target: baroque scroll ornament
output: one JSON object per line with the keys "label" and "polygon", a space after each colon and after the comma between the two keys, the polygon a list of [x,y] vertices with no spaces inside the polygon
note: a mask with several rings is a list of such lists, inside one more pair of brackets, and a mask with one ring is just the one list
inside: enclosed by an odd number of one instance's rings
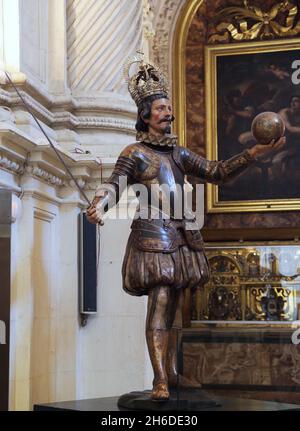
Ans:
{"label": "baroque scroll ornament", "polygon": [[268,39],[278,37],[296,36],[300,31],[300,20],[297,21],[298,10],[298,6],[290,2],[289,0],[281,2],[273,6],[268,13],[258,7],[249,5],[248,0],[244,0],[244,7],[228,7],[220,11],[216,16],[215,20],[221,22],[215,27],[216,33],[210,36],[209,43],[222,42],[227,42],[231,39],[238,41],[243,41],[259,39]]}

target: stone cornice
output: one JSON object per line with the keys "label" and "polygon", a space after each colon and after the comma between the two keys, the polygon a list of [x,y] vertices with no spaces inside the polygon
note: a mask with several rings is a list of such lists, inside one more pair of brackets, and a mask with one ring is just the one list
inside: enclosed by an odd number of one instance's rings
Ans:
{"label": "stone cornice", "polygon": [[1,167],[15,174],[19,175],[24,173],[24,164],[20,163],[17,161],[11,158],[6,157],[6,156],[1,154],[1,148],[0,150],[0,167]]}
{"label": "stone cornice", "polygon": [[43,169],[38,166],[28,165],[30,166],[26,166],[25,170],[27,174],[28,174],[43,180],[51,185],[58,186],[60,186],[64,184],[64,182],[61,178],[50,173]]}
{"label": "stone cornice", "polygon": [[[84,129],[88,128],[103,129],[130,132],[134,133],[134,129],[136,116],[136,108],[132,101],[127,97],[112,93],[104,93],[95,98],[89,99],[89,97],[79,97],[67,95],[52,95],[24,76],[23,80],[11,78],[18,84],[18,88],[27,103],[37,116],[47,124],[54,128],[63,126],[72,129]],[[5,80],[6,87],[0,89],[0,101],[8,105],[13,109],[22,105],[22,103],[14,90],[8,84]]]}
{"label": "stone cornice", "polygon": [[[92,93],[90,98],[87,91],[85,96],[68,93],[69,94],[52,94],[47,91],[39,84],[37,85],[34,80],[21,73],[11,75],[12,82],[17,85],[18,89],[24,91],[45,106],[51,107],[51,109],[63,107],[70,110],[91,109],[97,110],[102,107],[107,112],[114,113],[112,112],[126,113],[135,117],[136,113],[136,106],[129,96],[124,96],[117,93],[109,92],[102,92],[98,94]],[[6,89],[2,90],[8,97],[14,91],[6,78],[1,78],[0,82]]]}
{"label": "stone cornice", "polygon": [[[0,168],[19,176],[31,176],[48,184],[55,187],[66,187],[75,188],[73,183],[68,174],[49,146],[40,143],[40,141],[35,141],[25,133],[17,128],[14,124],[1,122],[0,131]],[[56,148],[76,179],[80,185],[88,190],[93,190],[101,180],[107,178],[113,168],[115,159],[105,158],[100,160],[92,155],[72,153],[56,144]]]}

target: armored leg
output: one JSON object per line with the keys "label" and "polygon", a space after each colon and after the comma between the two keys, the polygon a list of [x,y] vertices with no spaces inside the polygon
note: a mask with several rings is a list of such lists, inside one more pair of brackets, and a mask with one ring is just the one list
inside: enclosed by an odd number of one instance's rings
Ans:
{"label": "armored leg", "polygon": [[178,369],[178,352],[181,346],[182,338],[182,316],[183,294],[183,290],[178,291],[176,300],[174,302],[176,305],[175,313],[171,316],[172,322],[172,327],[169,333],[168,345],[167,358],[167,363],[166,365],[168,380],[169,387],[177,387],[177,385],[181,388],[200,388],[201,384],[195,380],[191,380],[179,374]]}
{"label": "armored leg", "polygon": [[154,374],[153,387],[151,398],[154,400],[165,400],[169,398],[168,381],[166,366],[169,333],[172,321],[172,315],[174,315],[174,299],[169,287],[161,286],[152,289],[149,294],[148,302],[146,326],[146,336],[149,354]]}
{"label": "armored leg", "polygon": [[181,345],[182,327],[182,310],[183,294],[182,290],[177,294],[176,303],[176,307],[173,311],[172,322],[172,327],[170,331],[168,343],[167,364],[167,371],[169,386],[173,387],[177,386],[178,380],[178,350]]}

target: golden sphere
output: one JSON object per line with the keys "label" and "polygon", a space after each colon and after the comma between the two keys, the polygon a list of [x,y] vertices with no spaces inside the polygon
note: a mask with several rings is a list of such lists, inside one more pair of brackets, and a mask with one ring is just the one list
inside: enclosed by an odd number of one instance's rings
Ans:
{"label": "golden sphere", "polygon": [[279,114],[272,112],[264,112],[257,115],[253,120],[251,127],[251,131],[254,138],[261,144],[269,144],[273,139],[277,140],[284,135],[285,129],[285,124],[283,120]]}

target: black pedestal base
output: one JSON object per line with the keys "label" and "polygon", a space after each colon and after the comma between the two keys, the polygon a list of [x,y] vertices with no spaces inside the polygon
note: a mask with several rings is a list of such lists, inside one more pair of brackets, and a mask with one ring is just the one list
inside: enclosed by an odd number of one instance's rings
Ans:
{"label": "black pedestal base", "polygon": [[[34,411],[80,411],[107,412],[110,414],[115,411],[121,412],[132,415],[133,411],[120,406],[119,404],[120,397],[110,397],[106,398],[102,398],[79,400],[68,401],[45,404],[39,404],[34,406]],[[217,405],[209,407],[201,406],[193,411],[284,411],[291,410],[300,411],[300,407],[299,405],[257,400],[226,397],[217,396]],[[214,396],[209,394],[209,396],[212,400]],[[166,405],[167,409],[165,411],[169,409],[168,405]],[[177,410],[176,406],[173,410]],[[184,410],[180,408],[179,410]]]}
{"label": "black pedestal base", "polygon": [[154,401],[150,399],[151,391],[135,392],[128,393],[121,396],[118,401],[118,407],[124,408],[132,410],[155,411],[174,411],[178,410],[183,411],[194,411],[221,406],[220,402],[216,401],[212,396],[208,396],[204,390],[194,389],[190,390],[186,389],[181,391],[171,391],[169,400],[165,401]]}

